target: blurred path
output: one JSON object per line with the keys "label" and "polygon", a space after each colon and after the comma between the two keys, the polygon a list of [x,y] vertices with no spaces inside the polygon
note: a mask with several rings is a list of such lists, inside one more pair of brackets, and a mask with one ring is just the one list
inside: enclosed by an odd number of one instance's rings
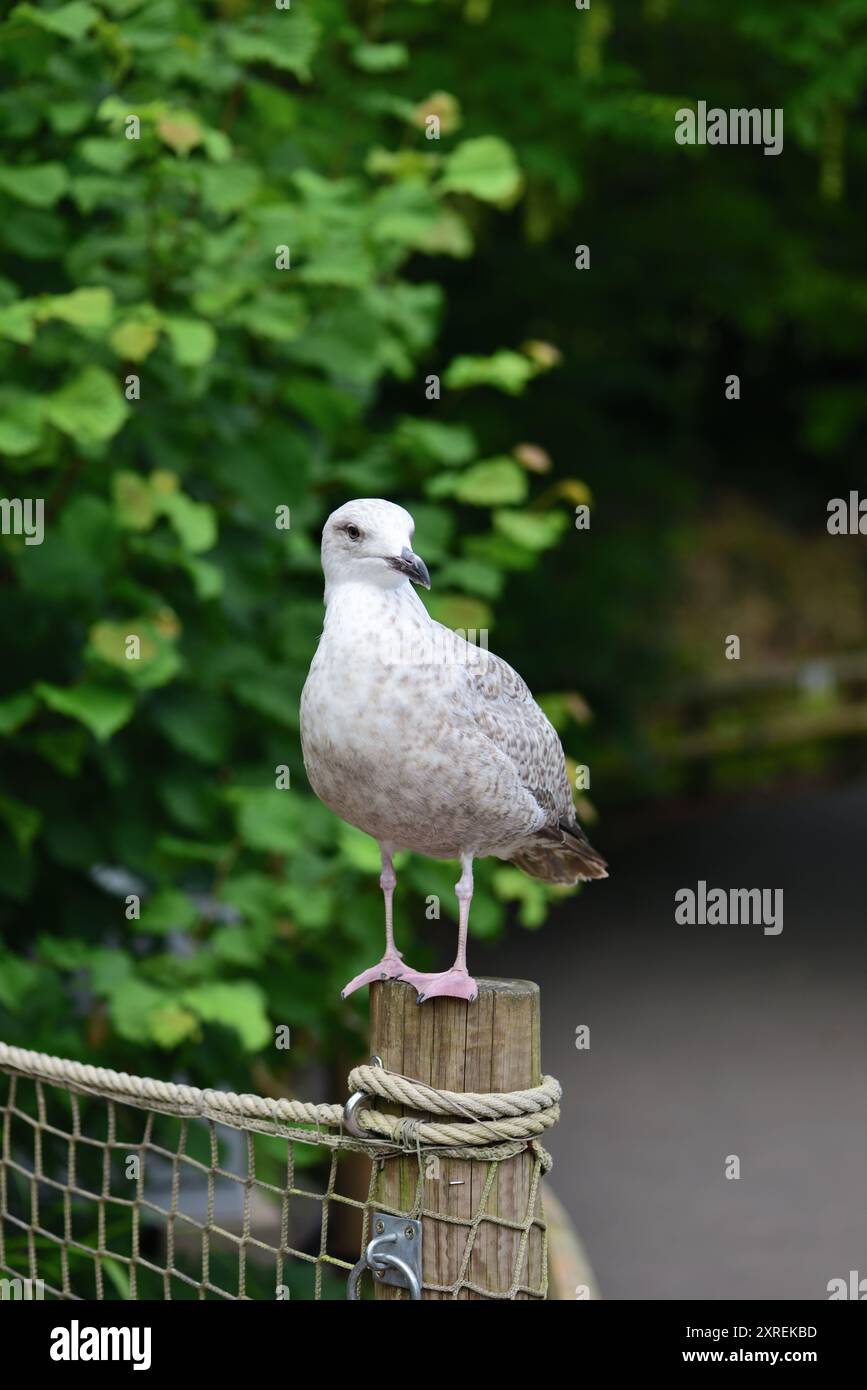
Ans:
{"label": "blurred path", "polygon": [[[829,1279],[867,1270],[867,790],[863,785],[705,810],[677,821],[649,807],[644,827],[597,826],[593,839],[613,864],[612,880],[589,887],[537,935],[515,929],[495,947],[474,946],[471,962],[477,973],[530,977],[542,986],[543,1066],[564,1085],[564,1118],[553,1133],[554,1185],[586,1245],[603,1297],[617,1299],[687,1298],[824,1299]],[[703,878],[711,886],[784,888],[785,928],[776,938],[753,926],[678,926],[674,921],[674,892]],[[573,1038],[577,1024],[591,1025],[591,1051],[577,1052]],[[723,1177],[729,1154],[741,1157],[740,1181]]]}

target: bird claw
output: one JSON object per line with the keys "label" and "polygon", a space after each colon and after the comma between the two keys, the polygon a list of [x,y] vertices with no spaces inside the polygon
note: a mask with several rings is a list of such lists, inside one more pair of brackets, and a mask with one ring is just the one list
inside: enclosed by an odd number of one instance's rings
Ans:
{"label": "bird claw", "polygon": [[443,973],[416,977],[418,994],[417,1005],[428,999],[438,997],[448,997],[462,999],[468,1002],[474,1002],[479,995],[475,980],[464,970],[453,968]]}
{"label": "bird claw", "polygon": [[388,954],[376,965],[354,977],[341,991],[341,999],[345,1000],[348,996],[366,985],[392,979],[399,979],[403,978],[408,968],[404,964],[400,953]]}

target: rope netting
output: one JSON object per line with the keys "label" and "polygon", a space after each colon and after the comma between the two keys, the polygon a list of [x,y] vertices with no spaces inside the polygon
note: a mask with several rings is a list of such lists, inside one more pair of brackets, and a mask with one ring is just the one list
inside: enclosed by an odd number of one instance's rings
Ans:
{"label": "rope netting", "polygon": [[[349,1089],[364,1096],[348,1133],[343,1106],[208,1090],[131,1075],[0,1044],[0,1297],[44,1297],[64,1299],[343,1299],[348,1274],[370,1240],[371,1212],[381,1212],[421,1220],[425,1241],[454,1241],[452,1279],[423,1278],[422,1288],[428,1297],[547,1297],[547,1236],[538,1192],[551,1160],[536,1138],[558,1120],[559,1084],[548,1076],[535,1088],[501,1095],[445,1092],[376,1066],[357,1067],[349,1075]],[[444,1212],[436,1184],[449,1182],[448,1159],[472,1164],[472,1210]],[[496,1209],[499,1169],[508,1159],[522,1164],[520,1213],[507,1218]],[[511,1269],[508,1286],[491,1286],[490,1242],[506,1242]],[[394,1164],[415,1169],[399,1205],[392,1201]],[[381,1102],[426,1113],[430,1119],[402,1116],[375,1108]]]}

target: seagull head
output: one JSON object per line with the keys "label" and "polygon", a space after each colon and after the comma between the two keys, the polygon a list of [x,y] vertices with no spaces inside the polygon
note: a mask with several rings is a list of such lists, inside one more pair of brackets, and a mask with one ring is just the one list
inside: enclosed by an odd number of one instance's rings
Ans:
{"label": "seagull head", "polygon": [[430,577],[425,563],[412,549],[414,519],[404,508],[383,499],[358,499],[343,505],[329,516],[323,529],[321,553],[327,588],[345,582],[368,583],[384,589],[399,587],[408,581],[430,589]]}

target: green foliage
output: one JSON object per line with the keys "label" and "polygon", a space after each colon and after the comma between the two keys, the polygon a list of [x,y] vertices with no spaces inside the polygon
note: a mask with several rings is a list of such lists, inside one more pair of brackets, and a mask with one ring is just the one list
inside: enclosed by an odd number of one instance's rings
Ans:
{"label": "green foliage", "polygon": [[[168,1052],[193,1080],[249,1085],[257,1053],[272,1057],[275,1024],[293,1027],[293,1062],[326,1050],[356,1026],[338,987],[380,949],[381,911],[375,845],[338,821],[306,790],[298,738],[298,698],[322,620],[317,531],[329,510],[351,495],[388,495],[415,507],[419,550],[442,572],[433,611],[463,627],[490,621],[506,568],[520,569],[559,537],[567,511],[525,512],[531,478],[512,457],[485,458],[456,406],[438,409],[424,397],[425,374],[442,371],[446,388],[488,387],[514,396],[551,364],[526,349],[457,357],[446,370],[434,355],[444,298],[424,256],[466,258],[487,223],[520,194],[522,176],[510,144],[498,133],[459,138],[460,106],[447,92],[409,94],[412,35],[373,37],[343,0],[319,0],[268,13],[246,0],[213,4],[160,0],[17,4],[0,24],[0,369],[0,439],[7,495],[45,498],[47,531],[40,547],[3,535],[0,852],[0,1035],[59,1053],[111,1055],[112,1064],[165,1073]],[[428,892],[452,896],[453,866],[403,865],[399,906],[403,944]],[[479,892],[473,928],[496,933],[515,887]],[[544,892],[518,895],[530,925],[544,913]],[[441,116],[442,140],[425,139],[426,110]],[[402,408],[388,406],[389,382],[406,383]],[[292,790],[277,789],[278,768],[289,768]],[[467,526],[455,527],[458,504],[467,504]]]}

